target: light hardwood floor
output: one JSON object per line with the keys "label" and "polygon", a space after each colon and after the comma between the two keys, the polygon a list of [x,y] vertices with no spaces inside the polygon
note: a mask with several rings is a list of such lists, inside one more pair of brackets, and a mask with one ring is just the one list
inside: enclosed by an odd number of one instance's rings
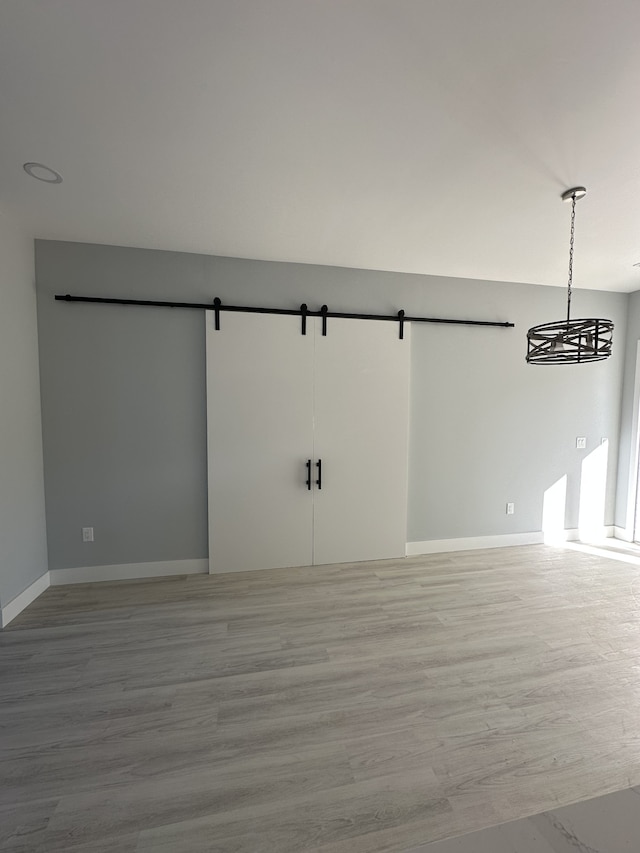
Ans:
{"label": "light hardwood floor", "polygon": [[0,635],[0,851],[235,853],[247,851],[347,853],[415,850],[425,843],[640,783],[640,566],[570,550],[535,546],[412,558],[402,561],[51,588]]}

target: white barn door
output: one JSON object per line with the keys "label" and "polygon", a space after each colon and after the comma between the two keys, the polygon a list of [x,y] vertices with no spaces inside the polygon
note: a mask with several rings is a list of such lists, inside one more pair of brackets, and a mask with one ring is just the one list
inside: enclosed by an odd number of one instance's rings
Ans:
{"label": "white barn door", "polygon": [[215,573],[312,564],[312,492],[306,488],[306,463],[313,451],[313,334],[302,335],[296,317],[237,313],[221,313],[219,332],[215,330],[213,312],[206,312],[208,444],[209,550],[210,572]]}
{"label": "white barn door", "polygon": [[299,317],[222,312],[220,330],[215,332],[213,312],[207,312],[207,380],[210,573],[401,557],[405,554],[407,509],[410,324],[405,324],[405,340],[399,340],[397,323],[328,317],[327,335],[323,337],[321,319],[308,318],[306,335],[302,335]]}
{"label": "white barn door", "polygon": [[397,323],[329,318],[326,337],[316,328],[315,359],[315,415],[314,448],[315,457],[322,460],[322,488],[314,493],[314,563],[319,564],[405,557],[407,513],[410,338],[410,324],[404,324],[404,340],[400,340]]}

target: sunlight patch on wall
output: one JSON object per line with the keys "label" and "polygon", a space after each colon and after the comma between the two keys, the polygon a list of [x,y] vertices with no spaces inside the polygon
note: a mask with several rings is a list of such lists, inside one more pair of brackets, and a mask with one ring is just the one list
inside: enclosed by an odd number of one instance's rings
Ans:
{"label": "sunlight patch on wall", "polygon": [[583,459],[580,492],[579,517],[578,527],[581,541],[599,541],[605,538],[605,507],[609,442],[605,440],[596,449]]}
{"label": "sunlight patch on wall", "polygon": [[557,543],[565,540],[565,517],[567,482],[567,476],[564,475],[544,491],[542,527],[545,544]]}

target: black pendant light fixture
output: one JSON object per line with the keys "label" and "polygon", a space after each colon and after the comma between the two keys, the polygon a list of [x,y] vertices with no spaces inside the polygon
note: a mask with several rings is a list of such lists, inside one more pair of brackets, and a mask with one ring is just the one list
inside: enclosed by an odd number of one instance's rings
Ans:
{"label": "black pendant light fixture", "polygon": [[531,364],[572,364],[604,360],[610,356],[612,351],[612,337],[614,326],[612,321],[599,318],[593,318],[570,320],[570,313],[572,286],[576,201],[584,197],[586,193],[585,187],[575,187],[563,192],[562,201],[572,201],[568,280],[567,309],[566,320],[541,324],[530,328],[527,334],[527,352],[526,361]]}

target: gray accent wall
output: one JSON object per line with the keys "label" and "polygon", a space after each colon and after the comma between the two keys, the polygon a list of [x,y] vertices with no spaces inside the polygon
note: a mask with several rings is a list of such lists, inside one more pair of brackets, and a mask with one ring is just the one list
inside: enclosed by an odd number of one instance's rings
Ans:
{"label": "gray accent wall", "polygon": [[36,303],[33,251],[33,240],[24,234],[0,212],[0,605],[4,607],[47,571],[47,560],[40,405]]}
{"label": "gray accent wall", "polygon": [[[540,531],[544,491],[567,475],[566,527],[577,527],[582,461],[606,438],[610,440],[605,524],[613,524],[627,302],[626,294],[576,290],[573,302],[574,316],[607,316],[616,322],[614,355],[606,362],[587,365],[544,367],[525,364],[526,329],[533,324],[563,318],[566,292],[559,288],[229,258],[96,245],[37,241],[36,251],[48,537],[51,569],[207,557],[205,347],[203,311],[55,303],[54,294],[210,301],[218,295],[224,302],[278,307],[327,304],[334,310],[390,313],[402,308],[413,314],[516,322],[515,330],[428,325],[414,326],[412,338],[412,391],[408,541]],[[81,542],[81,527],[95,527],[95,543]],[[576,450],[576,436],[587,436],[587,451]],[[515,502],[515,516],[505,515],[506,502]]]}

